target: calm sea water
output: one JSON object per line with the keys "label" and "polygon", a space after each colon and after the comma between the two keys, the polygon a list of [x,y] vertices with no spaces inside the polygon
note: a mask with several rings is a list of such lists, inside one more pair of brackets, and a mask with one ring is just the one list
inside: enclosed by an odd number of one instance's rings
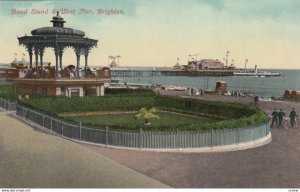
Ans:
{"label": "calm sea water", "polygon": [[158,76],[150,77],[152,76],[134,77],[120,77],[124,82],[135,83],[149,83],[167,85],[172,85],[188,87],[211,89],[215,89],[216,83],[218,81],[223,81],[227,82],[227,86],[230,91],[240,90],[240,91],[266,98],[273,97],[279,98],[283,96],[285,90],[292,89],[300,90],[300,70],[280,70],[276,69],[272,70],[269,69],[265,71],[281,72],[283,76],[277,77],[241,77],[237,76],[223,77],[195,77],[173,76]]}

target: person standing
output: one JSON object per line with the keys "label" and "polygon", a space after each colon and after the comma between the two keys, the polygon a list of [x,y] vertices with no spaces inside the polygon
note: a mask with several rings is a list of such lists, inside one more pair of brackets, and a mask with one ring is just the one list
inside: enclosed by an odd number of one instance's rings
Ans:
{"label": "person standing", "polygon": [[188,90],[188,95],[191,96],[191,88],[186,89]]}
{"label": "person standing", "polygon": [[260,97],[256,96],[254,98],[254,103],[255,107],[259,107],[258,100],[259,102],[259,98]]}
{"label": "person standing", "polygon": [[295,108],[293,108],[289,115],[290,119],[290,124],[292,129],[295,125],[295,121],[297,116],[296,110],[295,112]]}
{"label": "person standing", "polygon": [[277,127],[282,128],[283,128],[282,121],[283,123],[283,118],[285,115],[285,114],[282,110],[281,108],[280,111],[278,113],[279,126]]}
{"label": "person standing", "polygon": [[277,128],[278,126],[278,113],[275,107],[274,110],[272,114],[271,113],[272,117],[272,121],[271,126],[273,128],[275,122]]}

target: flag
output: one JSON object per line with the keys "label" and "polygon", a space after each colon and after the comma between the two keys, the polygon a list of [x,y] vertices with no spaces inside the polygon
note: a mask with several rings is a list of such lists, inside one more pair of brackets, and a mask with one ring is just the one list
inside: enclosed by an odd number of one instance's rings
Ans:
{"label": "flag", "polygon": [[107,56],[111,59],[115,59],[115,57],[113,56]]}
{"label": "flag", "polygon": [[122,57],[119,55],[115,56],[118,57]]}

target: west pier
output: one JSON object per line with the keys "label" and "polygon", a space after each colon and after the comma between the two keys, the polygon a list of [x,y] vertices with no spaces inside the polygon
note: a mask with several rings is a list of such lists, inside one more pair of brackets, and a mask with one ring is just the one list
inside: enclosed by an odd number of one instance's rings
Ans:
{"label": "west pier", "polygon": [[233,70],[175,70],[171,68],[153,67],[117,67],[115,68],[111,68],[111,73],[112,77],[130,77],[149,76],[233,76]]}

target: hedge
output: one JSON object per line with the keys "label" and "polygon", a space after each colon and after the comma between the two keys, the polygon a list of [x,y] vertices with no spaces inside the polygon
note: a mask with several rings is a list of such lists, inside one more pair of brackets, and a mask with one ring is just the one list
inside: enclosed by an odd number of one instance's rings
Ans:
{"label": "hedge", "polygon": [[[120,96],[91,97],[93,96],[67,98],[63,97],[49,97],[24,99],[20,101],[21,104],[38,110],[44,113],[57,116],[62,113],[90,112],[93,111],[136,111],[143,107],[149,108],[154,107],[161,110],[171,111],[188,114],[199,116],[204,116],[221,120],[215,123],[206,123],[190,125],[184,127],[184,131],[206,130],[213,129],[218,129],[242,127],[247,127],[267,122],[267,117],[266,113],[257,108],[242,104],[215,102],[170,96],[139,96],[138,94],[134,96]],[[167,125],[161,127],[158,131],[172,130],[182,130],[182,127],[170,127]],[[117,129],[127,126],[123,125],[113,129]]]}
{"label": "hedge", "polygon": [[7,99],[11,101],[16,101],[17,99],[17,95],[14,90],[13,86],[7,85],[3,86],[0,86],[0,97],[3,98]]}
{"label": "hedge", "polygon": [[153,106],[154,102],[154,97],[105,97],[87,96],[85,97],[74,97],[70,98],[62,97],[42,97],[44,98],[37,97],[26,99],[21,100],[20,103],[25,106],[27,106],[48,114],[55,115],[62,113],[69,113],[99,111],[133,111],[138,110],[143,107],[149,108]]}
{"label": "hedge", "polygon": [[106,88],[105,91],[105,95],[108,96],[154,96],[155,94],[155,92],[151,89],[137,89],[119,88]]}

